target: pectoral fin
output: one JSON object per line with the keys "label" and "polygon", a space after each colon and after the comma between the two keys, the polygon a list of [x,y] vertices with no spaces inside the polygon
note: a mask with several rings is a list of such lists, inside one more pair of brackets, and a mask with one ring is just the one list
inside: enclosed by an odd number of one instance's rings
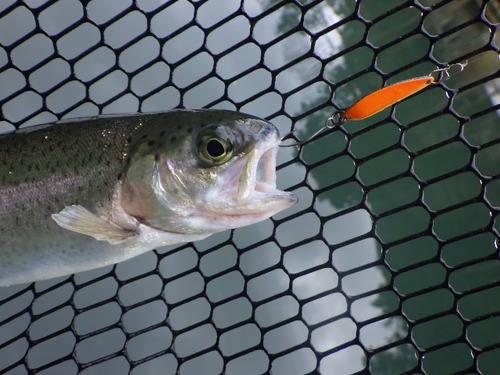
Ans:
{"label": "pectoral fin", "polygon": [[65,229],[90,236],[100,241],[106,241],[112,244],[119,244],[138,234],[136,231],[124,228],[112,222],[98,217],[83,207],[78,205],[72,205],[64,208],[63,210],[56,214],[52,214],[52,217],[58,225]]}

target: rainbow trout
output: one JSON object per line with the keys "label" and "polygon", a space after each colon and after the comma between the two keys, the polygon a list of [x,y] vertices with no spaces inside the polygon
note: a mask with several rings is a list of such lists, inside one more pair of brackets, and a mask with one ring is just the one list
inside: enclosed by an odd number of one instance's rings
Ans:
{"label": "rainbow trout", "polygon": [[59,122],[51,125],[36,126],[0,137],[0,286],[36,281],[74,273],[116,263],[164,245],[198,240],[218,232],[255,223],[293,205],[298,199],[291,193],[276,189],[275,159],[279,137],[277,129],[269,122],[236,112],[217,110],[175,110],[161,113],[100,117]]}

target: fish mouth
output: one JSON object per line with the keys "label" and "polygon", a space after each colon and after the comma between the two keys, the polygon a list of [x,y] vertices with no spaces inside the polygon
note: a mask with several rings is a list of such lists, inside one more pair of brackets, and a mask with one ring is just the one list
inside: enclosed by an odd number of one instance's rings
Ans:
{"label": "fish mouth", "polygon": [[273,133],[265,140],[257,144],[252,150],[228,167],[220,176],[219,184],[207,197],[206,205],[203,211],[212,218],[214,225],[228,226],[227,221],[231,221],[230,226],[234,228],[251,224],[268,218],[276,213],[292,206],[298,201],[297,197],[292,193],[280,190],[276,186],[276,156],[280,140]]}
{"label": "fish mouth", "polygon": [[257,148],[248,154],[246,162],[241,171],[236,196],[238,202],[243,203],[248,200],[252,200],[259,196],[260,192],[270,197],[276,195],[279,197],[291,197],[293,194],[278,190],[276,187],[276,159],[277,147],[272,146],[264,150]]}

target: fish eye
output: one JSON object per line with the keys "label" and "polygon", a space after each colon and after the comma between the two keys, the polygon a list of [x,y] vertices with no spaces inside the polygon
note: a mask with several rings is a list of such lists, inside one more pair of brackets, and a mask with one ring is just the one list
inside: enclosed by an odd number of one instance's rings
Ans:
{"label": "fish eye", "polygon": [[199,138],[198,144],[197,148],[199,157],[204,161],[212,165],[218,165],[222,164],[226,162],[231,158],[233,151],[232,145],[229,140],[222,138],[212,134],[213,135],[206,135]]}

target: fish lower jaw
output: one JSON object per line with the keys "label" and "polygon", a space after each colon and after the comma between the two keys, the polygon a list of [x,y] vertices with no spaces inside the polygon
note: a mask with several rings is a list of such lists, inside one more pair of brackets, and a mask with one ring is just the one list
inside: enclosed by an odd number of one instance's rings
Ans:
{"label": "fish lower jaw", "polygon": [[273,215],[266,212],[254,212],[252,213],[225,213],[221,214],[213,213],[205,213],[196,217],[196,220],[192,221],[192,225],[209,232],[218,232],[250,225],[267,219]]}
{"label": "fish lower jaw", "polygon": [[294,194],[274,189],[270,191],[264,192],[255,191],[246,201],[234,201],[210,202],[204,207],[198,207],[193,213],[191,217],[196,221],[196,226],[219,230],[223,230],[240,227],[256,223],[267,219],[277,213],[294,205],[298,199]]}
{"label": "fish lower jaw", "polygon": [[290,194],[279,190],[276,188],[275,184],[266,183],[266,182],[257,181],[254,188],[254,191],[258,193],[276,194]]}

